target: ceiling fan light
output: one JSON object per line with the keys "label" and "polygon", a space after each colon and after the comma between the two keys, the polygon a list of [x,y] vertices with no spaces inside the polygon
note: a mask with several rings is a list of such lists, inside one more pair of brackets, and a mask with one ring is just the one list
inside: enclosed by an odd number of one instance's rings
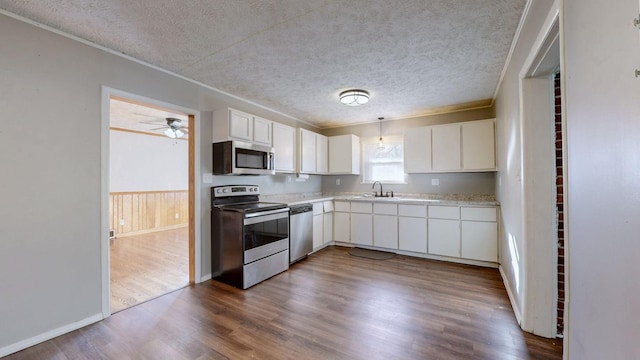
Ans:
{"label": "ceiling fan light", "polygon": [[185,134],[184,132],[179,129],[175,129],[177,130],[174,130],[174,132],[177,138],[180,138],[184,136]]}
{"label": "ceiling fan light", "polygon": [[341,103],[350,106],[357,106],[365,104],[369,101],[369,92],[362,90],[348,90],[340,93],[339,98]]}
{"label": "ceiling fan light", "polygon": [[165,135],[170,138],[176,138],[178,137],[176,132],[175,130],[171,128],[167,128],[164,132]]}

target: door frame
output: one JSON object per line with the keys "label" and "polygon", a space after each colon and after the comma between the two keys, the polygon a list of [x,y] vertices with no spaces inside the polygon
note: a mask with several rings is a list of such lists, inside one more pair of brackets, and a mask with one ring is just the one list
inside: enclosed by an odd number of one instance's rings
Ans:
{"label": "door frame", "polygon": [[112,97],[125,98],[135,102],[176,110],[189,115],[189,121],[189,206],[189,283],[192,284],[201,282],[201,225],[199,220],[201,212],[200,198],[201,180],[195,175],[200,173],[200,154],[196,150],[200,145],[199,139],[201,114],[196,110],[108,87],[102,85],[101,94],[101,238],[101,284],[102,294],[101,299],[102,317],[106,318],[111,315],[110,304],[110,270],[109,225],[109,185],[110,139],[110,101]]}

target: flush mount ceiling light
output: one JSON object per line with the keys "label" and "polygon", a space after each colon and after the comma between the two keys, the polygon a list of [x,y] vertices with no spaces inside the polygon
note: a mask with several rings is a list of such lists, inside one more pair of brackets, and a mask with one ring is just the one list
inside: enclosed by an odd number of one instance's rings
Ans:
{"label": "flush mount ceiling light", "polygon": [[365,104],[369,101],[369,92],[362,90],[348,90],[340,93],[339,98],[341,103],[350,106],[357,106]]}

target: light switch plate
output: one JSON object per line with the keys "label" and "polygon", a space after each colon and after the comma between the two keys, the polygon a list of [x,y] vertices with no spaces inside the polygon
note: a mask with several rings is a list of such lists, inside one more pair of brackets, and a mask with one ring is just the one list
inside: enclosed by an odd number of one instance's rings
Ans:
{"label": "light switch plate", "polygon": [[208,184],[214,183],[213,182],[213,177],[212,173],[204,173],[203,176],[203,183]]}
{"label": "light switch plate", "polygon": [[439,186],[439,179],[432,179],[431,182],[432,186]]}

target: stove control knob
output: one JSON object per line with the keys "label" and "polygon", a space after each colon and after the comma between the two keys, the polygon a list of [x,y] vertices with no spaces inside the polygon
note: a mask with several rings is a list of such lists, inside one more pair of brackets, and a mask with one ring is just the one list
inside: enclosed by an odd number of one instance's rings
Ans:
{"label": "stove control knob", "polygon": [[221,193],[222,191],[222,189],[216,189],[216,193]]}
{"label": "stove control knob", "polygon": [[254,192],[258,192],[258,188],[256,187],[254,187],[253,190]]}
{"label": "stove control knob", "polygon": [[249,188],[249,192],[253,192],[253,188]]}
{"label": "stove control knob", "polygon": [[226,188],[222,190],[223,193],[227,193],[228,192],[228,188],[227,190]]}

